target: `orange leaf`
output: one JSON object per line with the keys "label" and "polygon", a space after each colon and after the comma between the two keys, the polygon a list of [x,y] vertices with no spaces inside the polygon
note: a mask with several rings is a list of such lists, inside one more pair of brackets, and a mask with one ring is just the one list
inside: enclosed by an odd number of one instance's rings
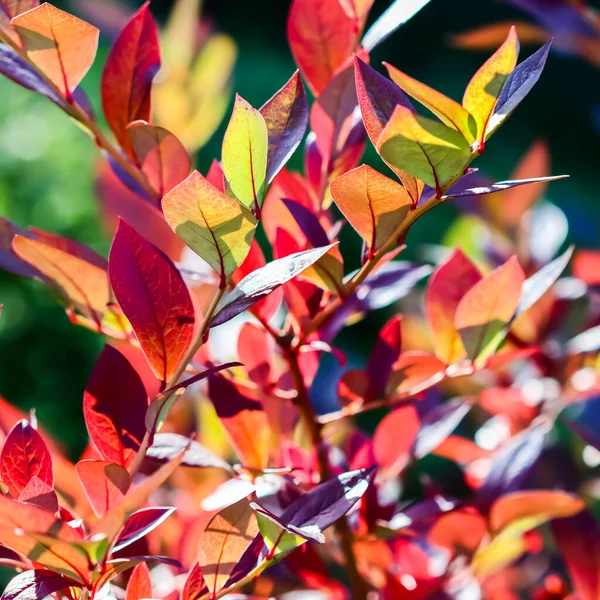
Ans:
{"label": "orange leaf", "polygon": [[146,176],[151,186],[161,198],[188,176],[191,166],[191,162],[188,154],[180,140],[166,129],[141,121],[135,121],[128,126],[129,135],[135,157],[142,171]]}
{"label": "orange leaf", "polygon": [[107,274],[105,270],[80,257],[39,241],[18,235],[13,240],[13,248],[18,256],[36,268],[60,287],[70,302],[83,313],[97,320],[99,315],[104,314],[110,298],[110,294]]}
{"label": "orange leaf", "polygon": [[335,202],[348,221],[367,244],[370,250],[370,258],[384,244],[388,241],[408,213],[412,204],[411,199],[404,187],[366,165],[363,165],[335,179],[331,184],[331,193]]}
{"label": "orange leaf", "polygon": [[146,563],[139,563],[134,569],[127,585],[126,591],[125,600],[139,600],[153,598],[153,594],[152,583],[150,577],[150,571]]}
{"label": "orange leaf", "polygon": [[525,277],[516,257],[514,256],[505,263],[490,273],[470,289],[459,302],[456,312],[454,323],[459,332],[469,358],[480,363],[494,354],[505,337],[507,326],[514,315],[521,297],[522,288]]}
{"label": "orange leaf", "polygon": [[551,519],[569,517],[581,511],[585,505],[581,499],[574,495],[558,490],[532,490],[515,492],[505,495],[497,500],[492,506],[490,513],[490,525],[492,530],[499,531],[516,521],[531,517],[540,519],[540,524]]}
{"label": "orange leaf", "polygon": [[47,3],[17,16],[11,22],[18,32],[28,57],[58,88],[68,99],[79,84],[93,63],[97,51],[99,30],[82,20]]}
{"label": "orange leaf", "polygon": [[198,549],[199,564],[205,581],[211,594],[216,594],[226,583],[238,562],[259,532],[256,516],[247,499],[243,499],[224,509],[213,517],[200,537]]}
{"label": "orange leaf", "polygon": [[426,303],[427,315],[432,334],[434,351],[437,357],[448,365],[454,364],[467,356],[459,334],[454,324],[455,313],[460,301],[467,291],[481,279],[479,271],[463,253],[460,249],[456,249],[445,263],[438,268],[430,278],[426,294]]}

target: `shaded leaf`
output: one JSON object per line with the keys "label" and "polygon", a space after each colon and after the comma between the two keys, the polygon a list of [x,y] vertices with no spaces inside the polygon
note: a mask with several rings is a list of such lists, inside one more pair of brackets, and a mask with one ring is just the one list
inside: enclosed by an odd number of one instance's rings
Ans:
{"label": "shaded leaf", "polygon": [[466,189],[455,193],[451,192],[444,196],[445,199],[470,196],[475,196],[489,194],[507,190],[521,186],[538,183],[543,183],[563,179],[569,176],[565,175],[562,175],[560,176],[553,176],[533,178],[529,179],[500,181],[490,185]]}
{"label": "shaded leaf", "polygon": [[105,460],[127,467],[133,462],[145,434],[144,417],[148,405],[146,392],[140,377],[125,357],[113,347],[106,345],[97,361],[84,393],[83,407],[86,424],[92,442]]}
{"label": "shaded leaf", "polygon": [[544,68],[549,53],[552,39],[533,54],[517,66],[508,77],[504,84],[493,111],[486,129],[486,136],[491,135],[515,109],[536,84]]}
{"label": "shaded leaf", "polygon": [[215,594],[224,586],[243,555],[259,532],[258,525],[255,514],[249,503],[245,498],[224,509],[213,517],[200,537],[198,548],[198,561],[205,581],[211,594]]}
{"label": "shaded leaf", "polygon": [[5,588],[0,600],[40,600],[54,593],[70,587],[81,587],[78,583],[60,575],[43,569],[33,569],[19,574],[12,579]]}
{"label": "shaded leaf", "polygon": [[0,479],[7,487],[13,497],[18,497],[33,477],[37,477],[48,486],[52,488],[54,484],[54,478],[51,455],[41,435],[26,421],[22,420],[13,427],[4,441],[0,457]]}
{"label": "shaded leaf", "polygon": [[290,280],[312,265],[328,252],[335,245],[329,245],[324,247],[316,248],[293,254],[272,261],[265,266],[247,275],[221,302],[211,322],[212,328],[229,320],[266,296],[283,284]]}
{"label": "shaded leaf", "polygon": [[18,496],[19,502],[27,502],[44,508],[54,514],[59,508],[57,494],[51,486],[37,476],[33,476],[25,487]]}
{"label": "shaded leaf", "polygon": [[242,392],[235,383],[219,375],[213,375],[209,378],[208,389],[208,394],[235,450],[242,463],[246,467],[262,470],[267,466],[271,434],[266,414],[260,402],[246,391]]}
{"label": "shaded leaf", "polygon": [[128,471],[121,465],[109,462],[97,460],[81,460],[75,466],[77,475],[87,497],[95,513],[99,517],[103,516],[115,502],[123,498],[129,488],[131,481]]}
{"label": "shaded leaf", "polygon": [[109,54],[103,72],[101,85],[102,103],[106,120],[121,146],[126,152],[131,153],[131,145],[127,127],[131,122],[139,120],[150,121],[150,99],[152,82],[160,67],[160,52],[157,26],[150,12],[150,3],[146,2],[130,19],[117,38]]}
{"label": "shaded leaf", "polygon": [[233,271],[242,264],[249,251],[256,225],[256,221],[250,212],[213,186],[195,170],[191,175],[164,197],[162,204],[166,220],[177,235],[219,274],[222,287]]}
{"label": "shaded leaf", "polygon": [[112,289],[119,304],[134,330],[144,353],[157,378],[164,382],[169,381],[179,366],[192,340],[194,327],[194,309],[188,289],[179,272],[167,256],[139,235],[130,225],[121,220],[111,247],[109,259],[109,272]]}
{"label": "shaded leaf", "polygon": [[268,133],[268,150],[266,176],[266,184],[270,183],[292,155],[303,139],[308,123],[308,103],[302,82],[297,71],[292,77],[260,110],[266,124]]}
{"label": "shaded leaf", "polygon": [[58,9],[50,4],[45,3],[12,19],[11,23],[18,33],[28,57],[52,82],[68,99],[79,84],[93,63],[97,51],[99,34],[98,29],[70,14]]}

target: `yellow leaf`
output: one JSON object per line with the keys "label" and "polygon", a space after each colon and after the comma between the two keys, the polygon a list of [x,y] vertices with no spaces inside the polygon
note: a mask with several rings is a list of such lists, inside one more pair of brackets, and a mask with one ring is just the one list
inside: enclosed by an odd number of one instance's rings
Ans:
{"label": "yellow leaf", "polygon": [[476,132],[476,124],[473,118],[466,109],[457,102],[432,88],[412,78],[389,64],[384,62],[392,80],[407,93],[441,119],[444,123],[460,132],[471,143],[475,140]]}
{"label": "yellow leaf", "polygon": [[195,171],[164,197],[162,205],[166,220],[179,237],[220,275],[221,285],[225,284],[228,276],[241,264],[248,254],[256,226],[256,221],[251,213],[214,187],[199,172]]}
{"label": "yellow leaf", "polygon": [[519,50],[519,44],[516,29],[512,27],[505,42],[500,47],[482,66],[475,74],[467,86],[463,99],[463,106],[473,117],[477,125],[477,137],[482,145],[488,137],[487,130],[487,125],[492,114],[498,98],[507,78],[516,67]]}
{"label": "yellow leaf", "polygon": [[231,118],[223,139],[222,162],[224,174],[236,198],[247,208],[252,208],[255,212],[259,211],[264,196],[266,176],[268,147],[268,130],[263,116],[240,96],[236,96],[236,100]]}

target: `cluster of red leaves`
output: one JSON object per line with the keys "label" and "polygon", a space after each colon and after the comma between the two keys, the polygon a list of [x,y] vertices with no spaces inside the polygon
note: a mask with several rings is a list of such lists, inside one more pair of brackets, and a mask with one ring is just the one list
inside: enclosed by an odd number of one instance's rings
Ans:
{"label": "cluster of red leaves", "polygon": [[[93,329],[107,340],[82,397],[90,445],[73,466],[34,421],[3,402],[0,412],[0,562],[21,571],[6,588],[2,600],[37,600],[42,597],[213,600],[234,592],[260,597],[306,594],[330,598],[499,598],[599,598],[600,527],[593,515],[594,481],[556,440],[561,428],[598,451],[597,410],[600,311],[595,301],[583,310],[584,284],[598,286],[599,257],[592,252],[577,253],[571,278],[562,278],[574,249],[557,254],[564,239],[542,239],[559,210],[541,201],[541,189],[549,180],[546,147],[536,143],[510,180],[491,184],[470,168],[493,134],[537,83],[547,58],[549,43],[520,63],[515,28],[469,82],[461,104],[387,64],[390,80],[369,66],[369,52],[427,2],[395,2],[363,35],[372,0],[293,0],[287,34],[299,71],[258,110],[237,96],[223,141],[222,155],[205,176],[193,170],[186,148],[175,135],[151,122],[152,82],[161,64],[158,30],[146,4],[130,19],[114,43],[102,77],[102,106],[116,143],[105,136],[78,85],[94,59],[99,31],[76,17],[36,1],[0,0],[0,72],[24,86],[48,97],[90,134],[106,158],[97,183],[110,222],[119,216],[108,261],[74,240],[0,221],[0,263],[6,270],[42,281],[60,299],[73,322]],[[443,255],[436,268],[395,260],[414,222],[453,197],[465,204],[462,225],[480,233],[470,257],[459,249]],[[345,354],[333,345],[340,330],[416,292],[428,275],[423,311],[409,309],[384,324],[363,368],[347,369]],[[338,410],[318,415],[311,397],[322,354],[332,354],[339,363]],[[362,240],[361,269],[348,273],[336,238],[347,222]],[[359,163],[368,137],[391,171],[387,175]],[[353,416],[378,409],[384,413],[371,437],[350,422]],[[285,164],[306,136],[304,174],[288,171]],[[268,263],[254,236],[261,227],[274,259]],[[214,343],[213,329],[227,329],[225,349]],[[437,119],[418,114],[408,96],[425,106]],[[310,108],[301,78],[316,97]],[[335,564],[343,566],[348,576],[334,577]]]}

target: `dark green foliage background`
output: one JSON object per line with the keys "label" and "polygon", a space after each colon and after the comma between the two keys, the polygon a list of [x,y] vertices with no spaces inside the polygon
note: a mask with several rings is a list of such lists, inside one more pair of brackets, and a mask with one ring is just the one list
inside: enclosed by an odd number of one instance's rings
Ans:
{"label": "dark green foliage background", "polygon": [[[6,80],[0,80],[0,214],[21,224],[31,224],[87,243],[104,254],[110,245],[103,232],[94,193],[94,168],[98,155],[91,141],[54,106]],[[5,305],[0,321],[0,394],[25,410],[35,407],[41,423],[62,443],[74,459],[85,445],[86,434],[81,411],[82,392],[103,341],[93,333],[71,325],[65,315],[42,286],[0,272],[0,302]],[[583,248],[598,245],[600,170],[597,165],[599,136],[593,125],[593,111],[600,111],[600,73],[589,64],[554,53],[538,86],[496,137],[477,166],[499,179],[508,177],[518,160],[533,141],[542,137],[550,143],[554,173],[569,173],[572,179],[552,185],[548,196],[564,210],[570,222],[572,239]],[[432,0],[428,7],[375,51],[371,61],[375,67],[385,60],[457,99],[486,55],[452,49],[448,36],[492,21],[521,19],[523,15],[508,5],[492,0]],[[235,90],[258,107],[288,79],[294,67],[285,36],[285,24],[289,3],[284,0],[206,0],[205,9],[218,28],[234,36],[240,48],[235,77]],[[447,205],[430,216],[411,233],[411,247],[439,241],[456,209]],[[370,349],[363,341],[376,330],[371,324],[352,328],[341,340],[359,356]],[[109,41],[105,38],[95,66],[83,84],[98,107],[98,84]],[[199,156],[199,168],[205,170],[213,157],[219,157],[223,126]],[[152,7],[159,20],[167,16],[170,0],[153,0]],[[359,251],[347,234],[343,241],[354,262]],[[381,168],[382,164],[369,147],[365,160]],[[56,2],[57,6],[77,12],[77,2]],[[373,12],[378,15],[390,2],[377,0]],[[299,153],[291,165],[301,166]],[[523,47],[522,58],[533,50]]]}

